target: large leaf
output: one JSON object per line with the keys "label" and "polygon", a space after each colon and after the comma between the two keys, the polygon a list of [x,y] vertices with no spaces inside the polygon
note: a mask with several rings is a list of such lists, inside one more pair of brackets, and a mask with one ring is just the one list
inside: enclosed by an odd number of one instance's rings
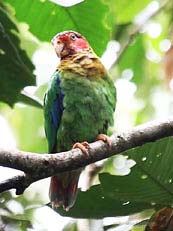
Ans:
{"label": "large leaf", "polygon": [[112,216],[112,217],[117,216],[123,216],[139,212],[142,210],[152,208],[153,206],[149,203],[134,203],[126,204],[126,200],[123,201],[118,199],[118,200],[112,198],[103,194],[100,184],[95,186],[91,187],[89,191],[83,192],[80,191],[78,195],[77,200],[73,208],[71,208],[69,212],[65,212],[64,210],[60,209],[56,210],[62,215],[65,216],[69,216],[77,218],[85,218],[100,219],[100,218]]}
{"label": "large leaf", "polygon": [[10,123],[11,126],[13,130],[13,132],[16,138],[17,143],[17,147],[22,150],[30,151],[40,153],[45,153],[47,150],[47,143],[44,132],[44,128],[43,111],[38,108],[29,106],[17,105],[15,105],[14,110],[9,113],[9,110],[5,111],[4,114]]}
{"label": "large leaf", "polygon": [[149,203],[159,205],[172,205],[173,201],[173,170],[172,166],[173,162],[173,138],[166,138],[161,140],[154,143],[150,143],[146,144],[141,147],[133,149],[124,154],[134,159],[137,163],[135,167],[133,167],[131,173],[127,176],[123,177],[119,176],[115,176],[105,173],[101,174],[100,177],[101,185],[103,190],[103,194],[117,200],[123,201],[125,200],[131,203],[139,202],[142,203]]}
{"label": "large leaf", "polygon": [[134,18],[136,14],[137,14],[146,7],[149,2],[151,2],[151,0],[145,0],[141,1],[137,0],[130,0],[132,1],[126,0],[112,0],[111,2],[113,9],[114,7],[115,16],[117,23],[120,24],[131,22]]}
{"label": "large leaf", "polygon": [[[139,84],[143,83],[145,76],[145,65],[144,67],[145,61],[145,49],[142,35],[141,35],[136,38],[136,39],[133,43],[133,44],[128,47],[127,48],[124,53],[118,64],[118,67],[121,72],[126,69],[131,69],[133,72],[133,76],[132,81],[138,84]],[[140,56],[140,60],[139,58]]]}
{"label": "large leaf", "polygon": [[173,183],[172,185],[173,170],[172,166],[173,162],[173,138],[166,138],[154,143],[149,143],[124,153],[135,160],[137,163],[128,176],[119,176],[111,175],[107,173],[103,173],[99,176],[101,184],[90,188],[87,192],[79,192],[79,194],[75,206],[67,213],[60,209],[58,211],[61,215],[82,218],[100,218],[110,216],[116,216],[129,215],[147,209],[157,207],[162,207],[166,205],[170,206],[173,202]]}
{"label": "large leaf", "polygon": [[19,21],[25,22],[29,24],[30,30],[33,34],[37,36],[40,40],[49,42],[56,33],[66,30],[75,30],[83,34],[87,38],[91,45],[99,56],[105,49],[110,36],[110,31],[105,23],[106,17],[105,17],[108,12],[109,8],[100,0],[87,0],[81,3],[74,6],[68,8],[60,6],[52,2],[47,1],[33,0],[25,0],[21,1],[15,0],[5,0],[9,3],[14,7],[16,12],[16,16]]}
{"label": "large leaf", "polygon": [[35,85],[35,78],[33,74],[32,74],[34,67],[24,51],[20,47],[20,42],[18,36],[18,32],[17,28],[13,22],[8,15],[7,11],[0,4],[0,84],[1,88],[0,93],[0,100],[7,103],[12,106],[18,99],[20,95],[20,91],[26,86],[31,85]]}

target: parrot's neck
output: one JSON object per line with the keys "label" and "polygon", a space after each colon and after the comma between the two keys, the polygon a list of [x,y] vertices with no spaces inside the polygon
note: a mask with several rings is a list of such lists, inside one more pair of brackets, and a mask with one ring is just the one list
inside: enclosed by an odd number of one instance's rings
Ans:
{"label": "parrot's neck", "polygon": [[80,75],[88,77],[105,77],[106,75],[106,71],[104,67],[99,58],[94,52],[85,51],[74,55],[70,56],[65,59],[62,60],[59,65],[58,68],[59,71],[68,71],[73,72]]}

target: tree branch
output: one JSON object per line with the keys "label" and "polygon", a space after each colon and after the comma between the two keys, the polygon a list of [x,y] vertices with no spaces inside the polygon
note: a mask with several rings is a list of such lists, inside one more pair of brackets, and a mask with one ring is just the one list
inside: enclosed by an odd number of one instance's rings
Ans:
{"label": "tree branch", "polygon": [[0,165],[6,167],[17,169],[25,172],[5,181],[0,182],[0,192],[14,188],[16,189],[16,193],[20,194],[32,183],[36,181],[62,172],[74,170],[92,163],[109,157],[139,146],[149,142],[153,142],[162,138],[172,136],[173,134],[173,117],[169,118],[170,119],[159,121],[155,121],[138,126],[132,129],[131,131],[117,135],[115,134],[110,137],[112,144],[109,146],[101,141],[98,141],[90,144],[89,155],[84,154],[78,149],[76,149],[65,152],[53,154],[45,154],[41,155],[36,153],[32,153],[16,150],[0,150]]}
{"label": "tree branch", "polygon": [[25,174],[23,173],[20,174],[15,176],[9,179],[5,180],[1,182],[0,183],[0,192],[1,192],[12,189],[12,188],[16,188],[16,194],[18,195],[23,193],[24,191],[29,185],[24,184],[24,182],[26,178]]}

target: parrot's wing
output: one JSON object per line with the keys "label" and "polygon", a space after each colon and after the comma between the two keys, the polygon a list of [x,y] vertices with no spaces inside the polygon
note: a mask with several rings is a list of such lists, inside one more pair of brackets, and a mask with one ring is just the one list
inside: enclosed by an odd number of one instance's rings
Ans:
{"label": "parrot's wing", "polygon": [[63,94],[61,88],[61,81],[60,74],[57,70],[52,77],[52,80],[50,85],[45,95],[44,102],[44,108],[45,126],[45,130],[48,142],[49,150],[50,153],[52,153],[56,152],[57,136],[57,132],[60,124],[63,111]]}

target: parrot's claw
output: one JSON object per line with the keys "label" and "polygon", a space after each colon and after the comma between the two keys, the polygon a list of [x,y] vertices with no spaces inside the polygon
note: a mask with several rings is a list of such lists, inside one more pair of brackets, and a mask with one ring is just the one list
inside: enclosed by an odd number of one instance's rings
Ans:
{"label": "parrot's claw", "polygon": [[51,204],[52,209],[55,210],[59,207],[61,206],[55,201],[52,201]]}
{"label": "parrot's claw", "polygon": [[67,213],[70,209],[70,207],[67,207],[63,205],[63,208]]}
{"label": "parrot's claw", "polygon": [[96,141],[99,141],[100,140],[107,144],[109,145],[107,146],[111,146],[112,143],[110,139],[107,135],[103,134],[99,134],[96,138]]}
{"label": "parrot's claw", "polygon": [[78,142],[73,145],[72,149],[79,148],[84,154],[89,155],[88,149],[90,148],[89,143],[85,141],[81,143]]}

